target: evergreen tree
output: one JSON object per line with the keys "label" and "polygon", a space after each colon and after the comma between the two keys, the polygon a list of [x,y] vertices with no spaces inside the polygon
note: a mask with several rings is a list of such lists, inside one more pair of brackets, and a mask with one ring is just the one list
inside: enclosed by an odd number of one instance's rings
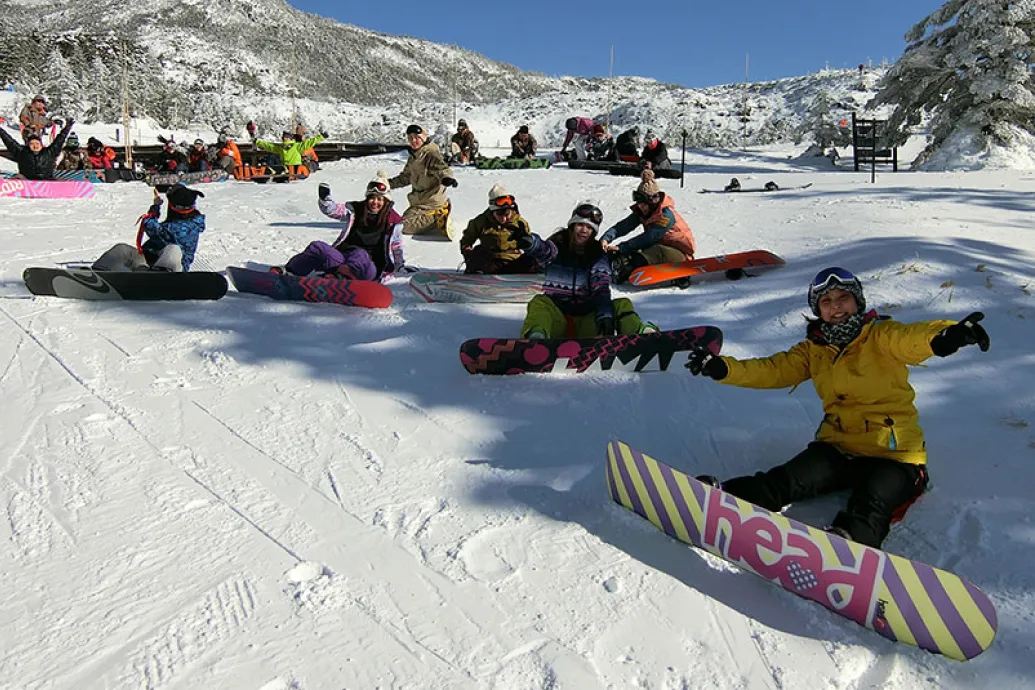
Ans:
{"label": "evergreen tree", "polygon": [[825,152],[831,147],[842,147],[851,144],[851,133],[850,128],[843,127],[840,123],[845,119],[845,107],[837,101],[830,90],[825,88],[819,90],[813,98],[804,120],[795,134],[795,144],[810,136],[817,145]]}
{"label": "evergreen tree", "polygon": [[48,96],[49,105],[51,113],[58,113],[65,117],[76,117],[82,108],[81,88],[77,77],[74,73],[71,66],[58,47],[54,46],[51,50],[47,59],[42,66],[42,81],[41,88]]}
{"label": "evergreen tree", "polygon": [[870,105],[896,105],[888,124],[886,145],[902,144],[908,138],[909,128],[920,124],[925,116],[930,116],[930,142],[913,165],[921,165],[949,139],[969,137],[983,150],[1010,144],[1035,130],[1035,93],[1030,73],[1035,45],[1035,3],[1009,0],[950,0],[945,5],[916,25],[906,35],[908,46],[903,56],[882,80],[881,90]]}

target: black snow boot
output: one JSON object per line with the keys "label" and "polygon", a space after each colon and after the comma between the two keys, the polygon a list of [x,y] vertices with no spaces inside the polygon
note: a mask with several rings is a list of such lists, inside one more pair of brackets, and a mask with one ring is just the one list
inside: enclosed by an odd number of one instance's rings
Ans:
{"label": "black snow boot", "polygon": [[730,183],[725,186],[724,191],[727,192],[733,192],[741,190],[741,184],[737,178],[732,178]]}

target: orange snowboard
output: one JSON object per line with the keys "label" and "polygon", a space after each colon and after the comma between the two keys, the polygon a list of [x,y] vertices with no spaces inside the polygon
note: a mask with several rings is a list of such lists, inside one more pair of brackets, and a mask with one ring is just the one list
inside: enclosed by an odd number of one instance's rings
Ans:
{"label": "orange snowboard", "polygon": [[764,250],[754,250],[746,252],[695,259],[691,261],[648,265],[632,271],[628,280],[628,284],[640,287],[649,287],[674,282],[680,287],[687,287],[693,277],[711,273],[725,272],[727,278],[733,280],[765,270],[770,270],[782,266],[786,263],[781,257]]}

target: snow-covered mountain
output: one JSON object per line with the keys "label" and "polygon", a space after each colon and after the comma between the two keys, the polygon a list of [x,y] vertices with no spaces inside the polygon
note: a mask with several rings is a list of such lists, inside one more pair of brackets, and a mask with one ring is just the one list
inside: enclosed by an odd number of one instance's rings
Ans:
{"label": "snow-covered mountain", "polygon": [[636,77],[620,77],[613,80],[547,76],[526,72],[458,47],[381,34],[295,10],[282,1],[118,0],[90,3],[56,0],[43,6],[28,0],[0,0],[0,37],[6,50],[0,58],[0,79],[13,80],[24,95],[41,90],[63,111],[89,121],[121,121],[122,54],[134,114],[165,128],[185,128],[201,123],[214,130],[228,125],[240,130],[251,119],[267,132],[276,132],[296,119],[350,140],[401,141],[405,125],[416,120],[430,129],[452,129],[457,117],[466,117],[483,143],[505,142],[520,124],[529,124],[542,145],[558,145],[566,116],[584,115],[605,121],[610,110],[614,130],[637,124],[676,142],[685,128],[690,147],[727,147],[799,140],[807,128],[806,115],[818,94],[825,92],[836,105],[829,116],[839,121],[871,99],[881,68],[867,72],[833,71],[771,82],[692,89]]}

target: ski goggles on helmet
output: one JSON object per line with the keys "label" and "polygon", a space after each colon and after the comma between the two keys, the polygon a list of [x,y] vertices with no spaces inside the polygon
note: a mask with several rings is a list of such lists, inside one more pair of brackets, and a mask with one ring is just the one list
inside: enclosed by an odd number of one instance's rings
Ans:
{"label": "ski goggles on helmet", "polygon": [[830,290],[836,288],[846,289],[853,288],[861,291],[861,283],[855,275],[841,267],[832,267],[820,271],[815,277],[810,285],[808,295],[809,303],[812,304],[818,297]]}
{"label": "ski goggles on helmet", "polygon": [[576,217],[584,219],[588,221],[595,227],[599,227],[602,221],[603,217],[602,211],[597,207],[591,204],[582,204],[575,208],[573,215],[573,219]]}
{"label": "ski goggles on helmet", "polygon": [[375,180],[368,183],[366,193],[370,193],[387,194],[389,187],[386,183]]}
{"label": "ski goggles on helmet", "polygon": [[490,201],[494,211],[502,211],[516,208],[516,198],[512,195],[507,195],[503,196],[497,197]]}

